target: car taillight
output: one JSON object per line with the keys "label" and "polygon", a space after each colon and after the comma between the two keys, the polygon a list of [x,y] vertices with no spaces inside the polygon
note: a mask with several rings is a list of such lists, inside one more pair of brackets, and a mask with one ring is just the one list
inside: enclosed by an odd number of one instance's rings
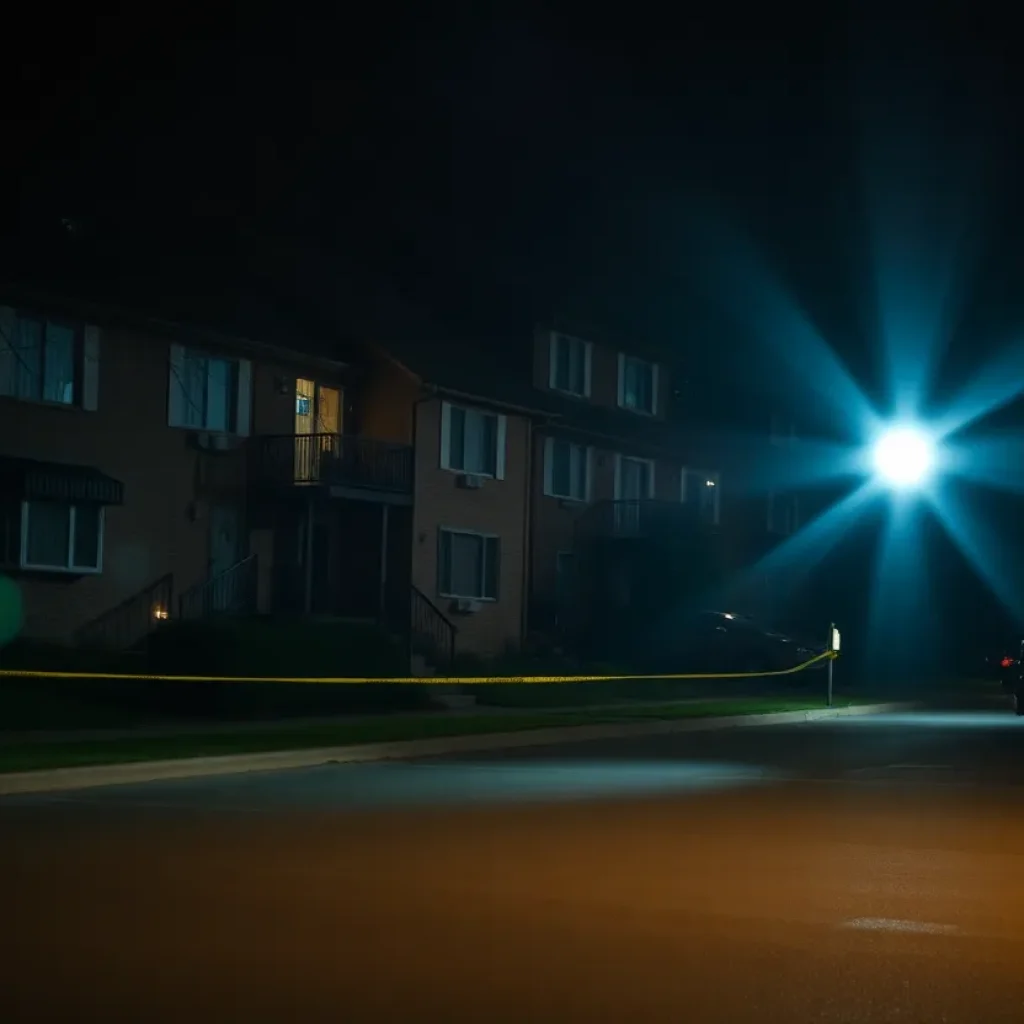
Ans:
{"label": "car taillight", "polygon": [[1016,660],[1008,657],[1004,657],[1001,661],[1001,667],[1008,668],[1015,664],[1016,664]]}

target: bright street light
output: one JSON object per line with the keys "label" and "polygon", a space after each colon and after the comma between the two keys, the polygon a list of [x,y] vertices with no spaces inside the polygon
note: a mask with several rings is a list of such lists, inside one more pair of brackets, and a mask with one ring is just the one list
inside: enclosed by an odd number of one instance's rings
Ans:
{"label": "bright street light", "polygon": [[898,426],[885,430],[875,443],[872,453],[873,468],[879,477],[890,487],[896,489],[913,489],[926,482],[935,467],[936,458],[935,443],[927,433],[914,426]]}

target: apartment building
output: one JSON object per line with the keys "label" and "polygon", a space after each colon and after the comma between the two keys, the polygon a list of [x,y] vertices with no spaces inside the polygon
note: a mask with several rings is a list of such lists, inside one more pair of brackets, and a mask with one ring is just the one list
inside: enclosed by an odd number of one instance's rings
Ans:
{"label": "apartment building", "polygon": [[[287,613],[376,614],[396,597],[407,602],[413,466],[411,440],[388,412],[376,409],[374,388],[359,389],[368,371],[340,358],[336,340],[268,329],[254,337],[73,300],[17,291],[0,298],[0,477],[3,482],[3,567],[22,587],[26,635],[67,641],[79,638],[128,646],[164,617],[244,610]],[[350,431],[360,416],[386,432],[381,439]]]}
{"label": "apartment building", "polygon": [[[724,481],[700,425],[683,428],[672,414],[677,387],[669,359],[630,340],[614,340],[579,331],[543,326],[499,337],[468,331],[460,338],[425,335],[382,343],[392,358],[421,388],[417,430],[414,579],[454,619],[460,638],[474,636],[474,648],[494,651],[521,643],[529,632],[548,633],[575,644],[581,631],[628,630],[630,617],[650,614],[647,599],[662,593],[664,601],[707,578],[718,555]],[[452,550],[468,561],[464,575],[478,584],[447,585],[430,560]],[[456,546],[439,538],[456,534]],[[490,559],[500,562],[500,571],[489,569]]]}
{"label": "apartment building", "polygon": [[33,637],[130,645],[163,618],[232,612],[377,618],[411,635],[439,666],[457,649],[489,656],[519,644],[524,630],[532,413],[495,396],[450,389],[406,367],[378,345],[344,346],[335,339],[256,316],[254,330],[244,333],[17,290],[0,297],[0,475],[3,491],[2,569],[19,581],[26,613],[24,632]]}
{"label": "apartment building", "polygon": [[22,586],[28,635],[131,643],[161,618],[235,611],[380,619],[409,636],[439,665],[457,651],[491,656],[521,645],[528,632],[621,626],[720,571],[730,476],[707,432],[675,415],[677,384],[671,360],[631,342],[550,326],[500,340],[407,327],[343,343],[335,326],[316,329],[257,307],[246,317],[167,317],[15,290],[0,296],[0,479],[3,489],[3,566]]}

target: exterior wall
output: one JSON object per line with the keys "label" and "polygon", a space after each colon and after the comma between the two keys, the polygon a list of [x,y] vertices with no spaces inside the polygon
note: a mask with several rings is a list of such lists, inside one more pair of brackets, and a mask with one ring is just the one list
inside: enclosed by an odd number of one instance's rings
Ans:
{"label": "exterior wall", "polygon": [[[433,398],[417,406],[415,489],[412,566],[412,581],[458,626],[457,651],[496,655],[521,643],[524,613],[527,521],[530,475],[530,422],[524,417],[507,414],[505,476],[502,480],[487,479],[479,490],[467,490],[457,487],[458,474],[440,468],[441,401]],[[499,599],[483,603],[479,612],[469,615],[453,614],[449,601],[438,594],[438,532],[443,527],[496,535],[500,538]]]}
{"label": "exterior wall", "polygon": [[22,591],[25,613],[24,634],[44,638],[67,638],[79,627],[173,569],[178,591],[200,580],[206,572],[209,549],[208,505],[197,497],[197,483],[204,479],[199,461],[213,458],[190,447],[186,431],[167,427],[169,364],[168,342],[113,328],[100,330],[99,398],[96,412],[0,397],[0,454],[93,466],[124,483],[124,506],[106,508],[102,573],[92,576],[75,577],[55,573],[15,574]]}
{"label": "exterior wall", "polygon": [[[580,402],[618,409],[618,360],[620,349],[600,342],[592,342],[591,369],[591,386],[589,399],[579,399]],[[533,383],[536,388],[550,391],[550,370],[551,332],[545,329],[538,329],[534,334],[533,357]],[[649,358],[658,365],[658,390],[655,418],[662,420],[666,418],[672,395],[671,371],[663,362],[630,349],[629,353],[641,358]],[[588,340],[585,335],[573,335],[571,331],[566,331],[569,335]],[[623,410],[623,416],[639,415]]]}
{"label": "exterior wall", "polygon": [[[271,529],[248,529],[245,504],[245,452],[241,445],[235,451],[215,453],[198,450],[191,441],[193,431],[168,426],[169,339],[112,326],[100,328],[99,395],[96,411],[0,397],[0,454],[93,466],[124,483],[124,505],[105,509],[103,568],[99,575],[11,572],[21,588],[25,612],[24,635],[52,639],[70,639],[77,629],[169,572],[173,572],[176,596],[207,577],[210,564],[210,511],[217,505],[230,505],[238,514],[240,555],[255,551],[260,557],[259,607],[268,607],[274,548]],[[311,368],[300,359],[275,358],[252,361],[251,434],[287,435],[294,432],[295,378],[303,376],[332,387],[344,388],[340,373]],[[203,343],[203,350],[236,357],[240,352]]]}
{"label": "exterior wall", "polygon": [[[532,595],[546,599],[554,598],[556,591],[556,558],[558,553],[572,551],[574,544],[575,524],[592,503],[615,500],[615,469],[617,453],[609,448],[593,446],[590,502],[572,502],[544,494],[545,433],[537,432],[534,438],[531,547],[532,581]],[[654,499],[664,501],[679,501],[681,497],[681,464],[673,460],[655,458]],[[645,457],[623,443],[621,454],[627,457]]]}
{"label": "exterior wall", "polygon": [[372,369],[360,392],[359,406],[360,432],[369,438],[407,444],[413,443],[414,406],[419,394],[419,387],[415,379],[399,368],[383,360]]}

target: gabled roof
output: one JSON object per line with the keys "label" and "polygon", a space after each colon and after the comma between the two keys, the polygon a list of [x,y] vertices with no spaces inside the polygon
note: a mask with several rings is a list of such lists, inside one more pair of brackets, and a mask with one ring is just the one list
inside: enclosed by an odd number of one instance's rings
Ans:
{"label": "gabled roof", "polygon": [[505,404],[529,411],[563,431],[613,443],[617,440],[660,451],[682,452],[692,441],[692,431],[667,422],[583,401],[535,386],[533,371],[535,324],[523,323],[518,331],[497,334],[483,330],[474,335],[441,330],[424,319],[418,325],[386,334],[379,342],[382,351],[424,382],[441,392]]}

